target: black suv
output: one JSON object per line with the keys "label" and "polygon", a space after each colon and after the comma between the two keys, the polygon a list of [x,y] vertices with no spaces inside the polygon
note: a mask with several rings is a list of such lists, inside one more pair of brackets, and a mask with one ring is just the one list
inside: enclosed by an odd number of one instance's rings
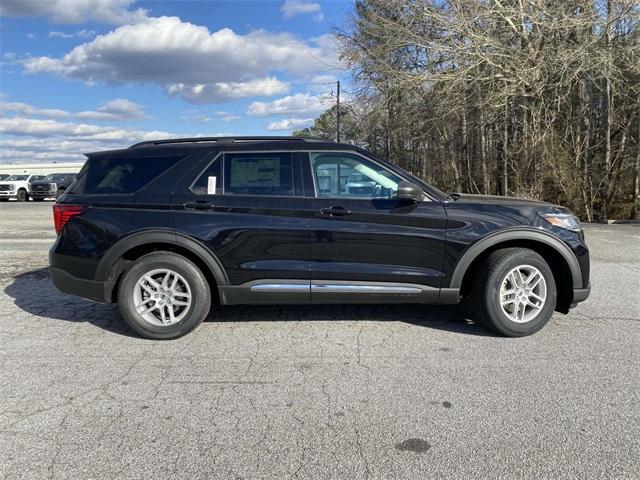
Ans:
{"label": "black suv", "polygon": [[48,175],[42,179],[37,181],[32,181],[30,184],[29,196],[35,201],[41,201],[47,198],[56,198],[60,196],[76,178],[76,174],[70,173],[58,173]]}
{"label": "black suv", "polygon": [[[389,303],[454,304],[468,300],[476,319],[497,333],[509,336],[529,335],[544,327],[554,310],[564,312],[589,296],[589,254],[578,219],[563,207],[530,200],[444,193],[405,171],[355,146],[313,139],[289,137],[246,137],[181,139],[144,142],[123,150],[90,154],[78,177],[53,206],[57,238],[50,252],[50,276],[59,290],[101,302],[118,302],[125,319],[136,332],[150,339],[176,338],[194,329],[209,313],[211,304],[282,304]],[[368,197],[361,190],[350,192],[354,177],[367,186]]]}

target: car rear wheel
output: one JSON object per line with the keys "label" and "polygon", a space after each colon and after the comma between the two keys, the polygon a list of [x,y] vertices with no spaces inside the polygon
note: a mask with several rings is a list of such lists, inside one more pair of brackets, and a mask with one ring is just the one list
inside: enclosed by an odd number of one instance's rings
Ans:
{"label": "car rear wheel", "polygon": [[205,277],[198,267],[186,258],[170,252],[155,252],[140,257],[125,273],[118,290],[118,300],[122,314],[129,326],[143,337],[151,339],[173,339],[184,335],[198,326],[208,315],[211,305],[211,294],[209,285]]}
{"label": "car rear wheel", "polygon": [[513,337],[530,335],[540,330],[550,319],[555,309],[557,293],[553,273],[544,259],[537,253],[529,249],[521,248],[509,248],[495,251],[489,257],[476,276],[472,298],[476,318],[488,328],[502,335]]}

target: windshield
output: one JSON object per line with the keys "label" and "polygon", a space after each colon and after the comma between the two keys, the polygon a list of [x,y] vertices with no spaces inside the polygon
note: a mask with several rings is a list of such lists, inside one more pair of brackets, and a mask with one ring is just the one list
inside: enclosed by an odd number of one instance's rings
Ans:
{"label": "windshield", "polygon": [[8,181],[25,181],[28,179],[28,175],[11,175],[5,180]]}

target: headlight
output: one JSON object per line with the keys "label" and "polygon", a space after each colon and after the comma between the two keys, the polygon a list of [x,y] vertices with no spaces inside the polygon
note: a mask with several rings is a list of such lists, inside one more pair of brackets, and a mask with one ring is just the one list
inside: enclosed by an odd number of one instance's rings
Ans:
{"label": "headlight", "polygon": [[580,220],[574,215],[566,213],[539,213],[539,217],[540,216],[552,225],[575,232],[579,232],[581,229]]}
{"label": "headlight", "polygon": [[57,185],[55,184],[57,183],[51,183],[49,184],[50,190],[56,190]]}

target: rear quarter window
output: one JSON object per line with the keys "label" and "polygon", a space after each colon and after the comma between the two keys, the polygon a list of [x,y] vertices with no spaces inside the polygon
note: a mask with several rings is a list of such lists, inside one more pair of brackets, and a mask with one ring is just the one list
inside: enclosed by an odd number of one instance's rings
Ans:
{"label": "rear quarter window", "polygon": [[160,157],[142,157],[137,158],[115,157],[100,157],[90,158],[81,172],[77,180],[73,185],[69,193],[84,194],[121,194],[134,193],[147,185],[181,160],[185,156],[164,156]]}

